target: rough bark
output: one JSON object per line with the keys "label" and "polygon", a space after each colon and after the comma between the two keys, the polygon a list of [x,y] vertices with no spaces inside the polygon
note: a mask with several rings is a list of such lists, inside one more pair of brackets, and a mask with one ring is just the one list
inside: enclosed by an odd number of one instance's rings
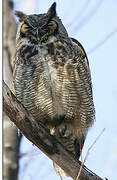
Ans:
{"label": "rough bark", "polygon": [[[48,131],[41,123],[41,122],[38,123],[34,120],[32,116],[23,106],[16,98],[12,93],[8,87],[8,86],[4,84],[3,87],[3,104],[4,110],[11,120],[11,121],[15,123],[16,125],[25,136],[34,144],[39,148],[50,158],[54,161],[68,174],[75,180],[80,169],[81,162],[74,159],[74,157],[64,149],[64,147],[58,142],[54,136],[50,135]],[[92,172],[85,166],[84,165],[80,175],[79,180],[102,180],[101,178]]]}
{"label": "rough bark", "polygon": [[[19,149],[20,136],[18,137],[17,129],[9,119],[9,118],[4,112],[3,115],[3,179],[6,180],[15,180],[17,179],[18,169]],[[10,88],[13,92],[13,74],[12,76],[13,68],[13,58],[15,51],[15,43],[16,29],[16,25],[15,20],[14,20],[12,11],[13,7],[13,2],[10,0],[7,0],[3,1],[3,27],[4,31],[3,36],[3,67],[5,71],[4,75],[4,79],[6,79]]]}
{"label": "rough bark", "polygon": [[3,26],[4,30],[3,37],[4,38],[3,41],[3,54],[4,60],[5,74],[7,77],[8,83],[10,88],[14,87],[13,86],[12,84],[13,80],[13,74],[12,76],[13,68],[13,58],[15,51],[15,45],[16,29],[16,24],[14,19],[12,10],[13,6],[13,2],[10,0],[7,0],[3,1]]}

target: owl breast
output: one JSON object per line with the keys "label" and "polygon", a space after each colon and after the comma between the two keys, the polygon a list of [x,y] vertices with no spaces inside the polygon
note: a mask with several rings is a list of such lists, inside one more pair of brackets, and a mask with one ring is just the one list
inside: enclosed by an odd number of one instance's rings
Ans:
{"label": "owl breast", "polygon": [[[59,119],[59,117],[64,116],[72,116],[73,114],[73,110],[77,115],[79,107],[78,109],[79,103],[77,90],[78,78],[78,72],[77,74],[77,78],[75,74],[75,69],[71,63],[71,59],[65,58],[67,59],[63,59],[64,53],[66,53],[66,50],[63,54],[62,43],[59,42],[58,52],[53,52],[52,53],[53,49],[57,49],[56,47],[58,43],[53,43],[49,45],[49,48],[51,47],[51,50],[47,47],[42,48],[38,47],[37,50],[38,53],[34,56],[26,60],[24,65],[24,62],[20,64],[21,65],[17,67],[16,74],[16,78],[15,82],[16,92],[17,97],[24,105],[33,115],[37,120],[38,116],[40,121],[41,120],[46,121],[42,123],[50,123],[55,119]],[[60,45],[61,43],[61,47],[60,49]]]}

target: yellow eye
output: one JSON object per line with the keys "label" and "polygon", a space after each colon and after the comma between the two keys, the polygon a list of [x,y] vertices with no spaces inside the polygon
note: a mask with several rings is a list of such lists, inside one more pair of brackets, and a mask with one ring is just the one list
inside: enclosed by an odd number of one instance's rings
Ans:
{"label": "yellow eye", "polygon": [[57,28],[58,27],[57,22],[56,22],[52,20],[52,22],[51,20],[48,24],[48,30],[50,34],[55,32],[55,31]]}
{"label": "yellow eye", "polygon": [[52,21],[49,22],[48,26],[53,27],[55,30],[57,27],[57,23],[56,22],[52,20]]}
{"label": "yellow eye", "polygon": [[21,27],[21,32],[24,33],[25,33],[29,30],[29,26],[27,24],[23,23]]}

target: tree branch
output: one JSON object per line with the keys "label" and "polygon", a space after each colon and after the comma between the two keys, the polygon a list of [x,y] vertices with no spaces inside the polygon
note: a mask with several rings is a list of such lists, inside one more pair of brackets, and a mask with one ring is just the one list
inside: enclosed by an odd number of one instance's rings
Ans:
{"label": "tree branch", "polygon": [[[37,123],[32,116],[23,106],[16,98],[5,83],[3,81],[3,107],[5,112],[11,120],[21,131],[30,141],[40,149],[50,158],[54,161],[70,176],[75,180],[80,169],[81,162],[74,159],[74,157],[68,152],[65,149],[56,139],[54,136],[50,135],[48,130],[45,128],[41,122]],[[80,175],[79,180],[102,180],[102,179],[91,171],[85,166],[84,165]]]}

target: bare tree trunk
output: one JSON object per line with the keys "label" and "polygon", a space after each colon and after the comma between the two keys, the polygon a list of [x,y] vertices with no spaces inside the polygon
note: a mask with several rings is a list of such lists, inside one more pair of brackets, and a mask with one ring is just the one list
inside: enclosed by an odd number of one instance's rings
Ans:
{"label": "bare tree trunk", "polygon": [[[4,153],[3,162],[3,179],[6,180],[17,180],[18,168],[19,150],[19,146],[20,138],[18,135],[16,126],[13,126],[13,123],[11,123],[7,115],[4,112],[3,117],[3,126],[4,130],[3,137],[3,149]],[[6,0],[4,1],[3,2],[3,25],[4,31],[3,38],[4,36],[3,43],[3,66],[5,70],[5,75],[4,79],[6,79],[11,90],[14,92],[13,85],[13,74],[12,76],[13,68],[13,58],[15,51],[15,43],[16,29],[16,25],[15,20],[14,20],[12,11],[13,7],[13,2],[10,0]]]}
{"label": "bare tree trunk", "polygon": [[4,3],[3,6],[3,20],[4,33],[3,35],[4,39],[3,44],[4,62],[5,70],[5,74],[7,77],[8,83],[10,88],[12,89],[13,85],[12,83],[13,81],[13,74],[12,76],[13,68],[13,58],[15,51],[15,45],[16,29],[16,24],[14,19],[12,10],[13,6],[13,2],[10,0],[6,0],[2,2]]}

